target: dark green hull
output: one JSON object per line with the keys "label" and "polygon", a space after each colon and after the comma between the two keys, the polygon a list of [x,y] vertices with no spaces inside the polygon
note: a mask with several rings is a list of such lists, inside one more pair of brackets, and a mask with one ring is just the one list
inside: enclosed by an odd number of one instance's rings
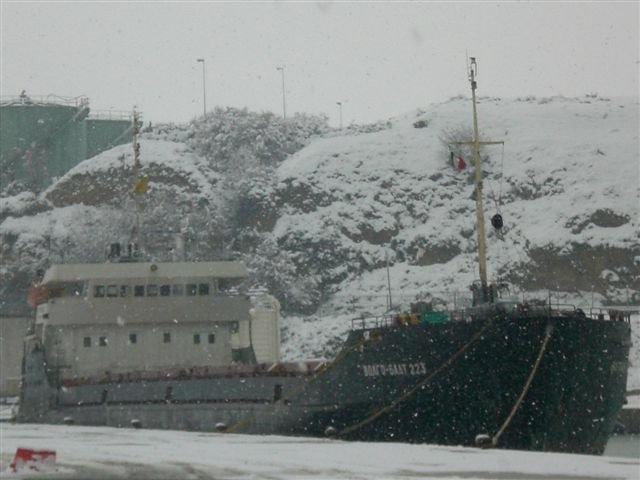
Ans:
{"label": "dark green hull", "polygon": [[27,355],[20,421],[60,423],[71,418],[75,424],[127,426],[136,418],[144,427],[195,430],[223,429],[240,433],[329,436],[351,440],[407,442],[475,446],[479,437],[495,447],[517,449],[602,454],[625,398],[630,331],[628,322],[596,320],[574,313],[570,315],[497,315],[465,321],[405,326],[383,326],[353,330],[337,358],[323,370],[314,374],[266,371],[240,375],[166,379],[150,382],[107,382],[57,388],[45,372],[41,350]]}
{"label": "dark green hull", "polygon": [[312,410],[322,404],[327,410],[315,414],[297,434],[321,434],[329,425],[343,438],[362,440],[422,442],[450,445],[475,445],[477,436],[485,433],[491,440],[502,429],[496,445],[508,448],[599,454],[603,452],[625,398],[630,326],[623,322],[607,322],[578,317],[551,318],[497,318],[490,320],[377,329],[376,340],[361,343],[363,331],[353,331],[345,346],[346,354],[326,376],[291,403],[305,403]]}

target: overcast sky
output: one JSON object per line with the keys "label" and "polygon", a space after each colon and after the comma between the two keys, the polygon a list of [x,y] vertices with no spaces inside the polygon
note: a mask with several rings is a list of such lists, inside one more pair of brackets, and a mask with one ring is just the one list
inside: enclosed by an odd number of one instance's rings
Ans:
{"label": "overcast sky", "polygon": [[638,96],[639,2],[354,2],[76,2],[39,2],[0,0],[1,17],[0,34],[0,94],[17,95],[24,89],[31,95],[89,96],[93,110],[131,110],[136,104],[146,120],[183,122],[203,113],[203,65],[195,59],[205,58],[207,108],[219,105],[282,112],[282,78],[276,66],[285,65],[286,112],[325,113],[333,125],[338,124],[339,108],[335,102],[342,102],[344,123],[381,120],[461,94],[469,95],[466,73],[466,54],[479,58],[478,94],[506,97],[598,94],[602,96]]}

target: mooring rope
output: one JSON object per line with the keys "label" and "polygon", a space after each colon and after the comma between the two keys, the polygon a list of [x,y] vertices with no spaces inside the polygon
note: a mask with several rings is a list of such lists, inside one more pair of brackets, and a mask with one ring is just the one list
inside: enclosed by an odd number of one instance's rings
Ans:
{"label": "mooring rope", "polygon": [[420,388],[429,382],[438,374],[447,368],[475,343],[488,329],[493,324],[493,319],[490,319],[479,331],[474,334],[470,340],[439,367],[422,380],[415,385],[388,405],[378,410],[364,419],[350,426],[345,428],[338,432],[337,436],[342,436],[352,432],[370,423],[382,415],[390,411],[413,394]]}
{"label": "mooring rope", "polygon": [[511,422],[516,413],[520,407],[532,383],[551,337],[553,330],[553,324],[547,324],[545,331],[545,337],[541,345],[538,355],[527,380],[521,393],[513,406],[509,415],[498,431],[491,440],[492,446],[497,446],[499,439]]}

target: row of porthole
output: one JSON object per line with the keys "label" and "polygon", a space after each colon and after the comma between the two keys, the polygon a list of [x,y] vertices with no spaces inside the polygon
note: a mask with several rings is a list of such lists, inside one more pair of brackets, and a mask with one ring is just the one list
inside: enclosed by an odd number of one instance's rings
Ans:
{"label": "row of porthole", "polygon": [[[99,336],[97,344],[98,346],[105,347],[109,344],[108,338],[105,336]],[[204,343],[201,333],[195,333],[193,336],[193,345]],[[129,333],[129,344],[133,345],[138,343],[138,337],[137,333]],[[83,346],[87,348],[91,347],[93,343],[92,337],[88,336],[83,338]],[[163,343],[171,343],[171,333],[165,331],[162,335]],[[208,344],[215,344],[215,333],[207,333],[206,337]]]}

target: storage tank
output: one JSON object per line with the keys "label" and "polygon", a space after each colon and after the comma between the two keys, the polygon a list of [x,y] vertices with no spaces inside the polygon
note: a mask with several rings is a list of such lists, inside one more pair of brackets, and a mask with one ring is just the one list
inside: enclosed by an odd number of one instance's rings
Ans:
{"label": "storage tank", "polygon": [[83,120],[89,112],[88,100],[83,97],[68,99],[53,96],[43,97],[30,97],[23,93],[20,97],[3,97],[0,103],[0,170],[2,174],[0,184],[3,188],[14,180],[20,180],[39,190],[49,183],[50,179],[61,175],[86,156],[85,134]]}
{"label": "storage tank", "polygon": [[131,112],[120,111],[120,112],[111,111],[109,112],[91,112],[84,122],[86,125],[86,143],[87,147],[86,158],[90,158],[106,150],[118,145],[131,142],[133,133]]}
{"label": "storage tank", "polygon": [[130,141],[130,130],[131,122],[125,117],[88,119],[89,111],[89,100],[85,97],[62,97],[54,95],[32,97],[23,92],[20,96],[4,97],[0,98],[0,189],[3,189],[13,182],[18,181],[34,192],[45,188],[80,162],[114,146]]}

